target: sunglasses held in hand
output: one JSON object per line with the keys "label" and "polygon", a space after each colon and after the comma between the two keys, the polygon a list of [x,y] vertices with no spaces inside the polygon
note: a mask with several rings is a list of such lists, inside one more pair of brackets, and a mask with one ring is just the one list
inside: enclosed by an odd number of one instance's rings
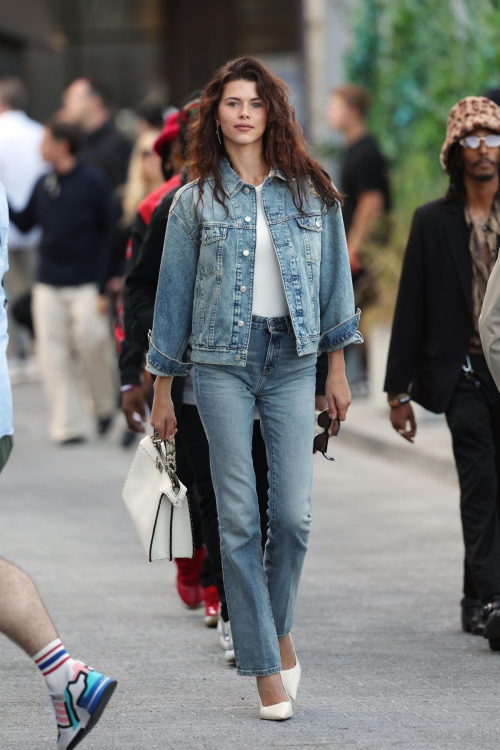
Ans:
{"label": "sunglasses held in hand", "polygon": [[329,436],[329,431],[332,424],[336,425],[333,434],[334,437],[338,436],[340,429],[340,421],[337,416],[333,421],[329,416],[328,411],[322,411],[317,418],[318,425],[325,431],[315,436],[313,443],[314,447],[318,452],[322,453],[325,458],[330,461],[334,461],[335,459],[327,454],[328,443],[330,435]]}

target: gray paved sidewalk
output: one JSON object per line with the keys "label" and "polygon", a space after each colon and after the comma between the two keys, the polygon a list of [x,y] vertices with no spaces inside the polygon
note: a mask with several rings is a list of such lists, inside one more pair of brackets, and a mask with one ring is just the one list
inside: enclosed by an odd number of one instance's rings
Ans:
{"label": "gray paved sidewalk", "polygon": [[[97,728],[81,746],[101,750],[266,750],[270,748],[449,749],[480,750],[497,740],[499,655],[490,652],[484,640],[462,634],[459,628],[461,549],[456,481],[445,476],[443,480],[410,463],[392,461],[364,450],[343,436],[333,442],[334,465],[316,456],[313,533],[296,612],[295,642],[305,673],[294,718],[283,725],[258,721],[254,680],[239,677],[226,666],[214,631],[204,628],[201,613],[183,610],[173,588],[174,567],[168,563],[147,564],[120,498],[121,486],[132,457],[118,446],[115,438],[80,448],[58,449],[47,440],[39,385],[15,387],[16,448],[0,482],[0,553],[22,565],[33,577],[58,626],[62,640],[73,655],[118,678],[119,688]],[[6,639],[0,639],[0,750],[38,750],[55,747],[53,719],[41,709],[45,696],[43,681],[27,657]],[[351,408],[354,423],[359,406]]]}
{"label": "gray paved sidewalk", "polygon": [[370,399],[358,398],[354,402],[349,412],[349,417],[342,430],[348,441],[373,453],[382,454],[388,460],[403,464],[409,464],[414,468],[418,467],[438,476],[452,480],[457,476],[452,452],[451,438],[444,415],[435,415],[414,404],[413,408],[417,422],[417,433],[413,445],[403,439],[392,427],[389,420],[389,407],[376,405]]}

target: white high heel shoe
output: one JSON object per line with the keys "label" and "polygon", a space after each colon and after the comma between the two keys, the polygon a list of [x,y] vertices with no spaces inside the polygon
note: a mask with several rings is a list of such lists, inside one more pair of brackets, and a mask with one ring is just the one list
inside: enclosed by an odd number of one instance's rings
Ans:
{"label": "white high heel shoe", "polygon": [[284,687],[287,693],[292,700],[296,700],[297,698],[298,689],[301,677],[301,667],[292,642],[296,663],[294,667],[290,669],[281,671],[281,675]]}
{"label": "white high heel shoe", "polygon": [[[293,716],[293,711],[290,699],[288,697],[288,700],[280,703],[269,706],[263,706],[260,699],[260,718],[264,720],[279,721],[283,721]],[[283,683],[283,687],[286,693],[287,691]]]}

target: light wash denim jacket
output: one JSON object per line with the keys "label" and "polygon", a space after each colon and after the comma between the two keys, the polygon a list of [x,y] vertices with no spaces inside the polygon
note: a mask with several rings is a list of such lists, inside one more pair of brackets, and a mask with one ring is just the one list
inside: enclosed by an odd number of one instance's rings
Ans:
{"label": "light wash denim jacket", "polygon": [[3,276],[8,270],[8,250],[7,246],[9,223],[9,214],[6,194],[3,186],[0,182],[0,438],[13,434],[12,395],[9,377],[6,352],[8,343],[6,297],[3,285]]}
{"label": "light wash denim jacket", "polygon": [[[147,371],[160,376],[186,376],[193,365],[181,361],[188,342],[192,345],[191,360],[200,363],[245,366],[251,330],[253,279],[256,244],[256,193],[254,185],[243,183],[225,158],[220,162],[220,172],[229,216],[213,196],[213,178],[205,184],[202,203],[197,204],[199,192],[197,181],[187,184],[176,193],[169,215],[157,292],[153,327],[147,359]],[[280,266],[299,356],[336,350],[363,340],[358,330],[360,312],[355,310],[353,290],[345,234],[340,209],[327,209],[321,199],[309,190],[303,216],[295,206],[283,175],[277,170],[263,182],[263,205]]]}

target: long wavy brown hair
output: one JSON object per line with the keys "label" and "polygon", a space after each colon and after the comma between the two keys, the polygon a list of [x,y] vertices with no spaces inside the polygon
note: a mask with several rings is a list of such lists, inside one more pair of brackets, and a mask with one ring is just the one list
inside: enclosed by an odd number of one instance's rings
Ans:
{"label": "long wavy brown hair", "polygon": [[229,82],[238,80],[255,81],[259,95],[266,108],[267,122],[263,140],[263,157],[267,167],[280,170],[285,177],[295,205],[300,212],[304,214],[304,204],[307,200],[307,188],[311,189],[319,195],[327,207],[342,205],[342,197],[333,185],[328,174],[322,166],[309,155],[302,128],[295,119],[295,111],[289,102],[287,85],[256,59],[249,57],[239,57],[218,68],[211,81],[203,88],[198,118],[190,126],[189,148],[190,177],[199,179],[200,200],[207,178],[212,174],[215,181],[214,198],[227,209],[218,165],[222,157],[226,155],[223,143],[219,143],[216,133],[216,116],[225,85]]}

